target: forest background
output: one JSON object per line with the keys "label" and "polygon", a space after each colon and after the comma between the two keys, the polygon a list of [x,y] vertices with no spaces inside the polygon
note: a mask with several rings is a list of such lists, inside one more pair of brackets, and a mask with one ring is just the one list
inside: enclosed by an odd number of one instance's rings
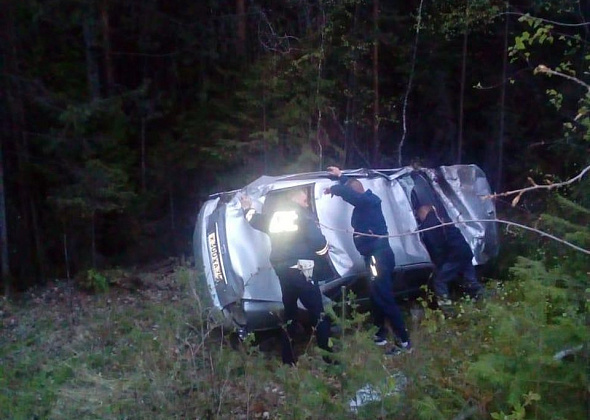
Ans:
{"label": "forest background", "polygon": [[[198,208],[209,193],[241,187],[259,176],[324,169],[329,163],[344,167],[396,167],[418,161],[424,166],[475,163],[484,169],[495,191],[525,187],[528,177],[555,182],[575,175],[588,163],[587,118],[583,102],[587,97],[589,3],[574,1],[381,1],[345,0],[221,1],[92,0],[2,1],[1,159],[2,275],[5,289],[23,289],[48,279],[69,277],[84,269],[144,263],[160,256],[190,254],[191,235]],[[525,214],[542,210],[523,204],[519,207]]]}
{"label": "forest background", "polygon": [[[590,305],[589,62],[590,2],[578,0],[444,0],[438,1],[332,0],[0,0],[0,257],[4,297],[0,301],[0,417],[13,419],[142,418],[367,418],[452,419],[573,419],[589,417]],[[192,234],[198,209],[210,193],[239,188],[259,176],[322,170],[332,164],[345,168],[392,168],[416,163],[427,166],[473,163],[484,169],[495,192],[498,217],[514,224],[500,225],[501,251],[484,278],[490,296],[481,304],[461,300],[454,307],[456,317],[448,318],[422,300],[418,318],[407,316],[416,350],[409,357],[387,358],[372,343],[366,319],[349,301],[342,304],[351,311],[337,320],[343,337],[334,337],[340,366],[325,366],[310,343],[302,343],[302,356],[296,369],[281,367],[278,355],[247,340],[234,352],[206,308],[208,294],[190,262]],[[379,391],[380,400],[353,411],[348,401],[369,383]],[[178,265],[165,258],[178,257]]]}

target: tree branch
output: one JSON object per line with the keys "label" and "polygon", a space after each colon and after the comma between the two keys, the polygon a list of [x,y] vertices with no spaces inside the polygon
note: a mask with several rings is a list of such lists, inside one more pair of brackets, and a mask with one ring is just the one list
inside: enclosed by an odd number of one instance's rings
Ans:
{"label": "tree branch", "polygon": [[590,255],[590,250],[578,246],[548,233],[522,224],[500,219],[471,219],[469,220],[463,220],[455,222],[446,222],[436,226],[418,230],[396,234],[386,235],[380,235],[363,233],[348,229],[339,229],[331,227],[319,222],[317,223],[322,227],[329,230],[343,232],[363,236],[382,238],[394,238],[418,234],[424,232],[440,228],[449,225],[473,223],[502,223],[508,225],[515,226],[530,231],[534,232],[574,249],[585,254]]}
{"label": "tree branch", "polygon": [[590,170],[590,166],[587,166],[575,177],[563,182],[544,185],[539,185],[534,182],[530,177],[529,180],[533,185],[530,187],[525,188],[506,192],[483,196],[484,199],[494,199],[494,198],[518,194],[518,195],[513,201],[512,205],[515,206],[522,195],[526,192],[538,189],[548,189],[548,190],[572,184],[573,183],[582,179],[585,174]]}
{"label": "tree branch", "polygon": [[419,38],[421,24],[422,14],[423,0],[421,0],[419,5],[418,12],[415,37],[412,55],[412,60],[409,78],[407,88],[404,97],[402,112],[402,122],[403,130],[402,137],[398,146],[398,166],[402,167],[402,149],[403,149],[407,133],[406,114],[408,99],[412,86],[416,60]]}
{"label": "tree branch", "polygon": [[574,23],[570,23],[560,22],[542,18],[532,16],[528,13],[512,12],[502,12],[495,15],[497,17],[505,15],[514,15],[518,16],[522,18],[528,18],[536,20],[547,23],[565,27],[583,27],[590,26],[590,22]]}
{"label": "tree branch", "polygon": [[534,73],[540,73],[559,76],[574,82],[586,88],[586,90],[590,92],[590,86],[581,80],[575,77],[568,75],[564,73],[553,70],[544,65],[540,64],[535,68]]}
{"label": "tree branch", "polygon": [[[337,231],[363,236],[383,238],[393,238],[412,235],[431,230],[440,228],[449,225],[472,223],[502,223],[507,225],[514,226],[537,233],[543,236],[565,245],[580,252],[590,255],[590,250],[583,248],[543,231],[524,225],[515,222],[499,219],[474,219],[470,220],[463,220],[455,222],[447,222],[430,228],[390,235],[384,235],[368,234],[348,229],[338,229],[318,222],[318,224],[328,230]],[[546,185],[539,185],[529,178],[533,186],[521,189],[495,194],[483,196],[482,199],[493,199],[499,197],[518,194],[516,198],[511,202],[514,207],[521,196],[526,192],[537,189],[553,189],[571,184],[582,179],[585,174],[590,170],[590,166],[587,166],[576,176],[564,182]]]}

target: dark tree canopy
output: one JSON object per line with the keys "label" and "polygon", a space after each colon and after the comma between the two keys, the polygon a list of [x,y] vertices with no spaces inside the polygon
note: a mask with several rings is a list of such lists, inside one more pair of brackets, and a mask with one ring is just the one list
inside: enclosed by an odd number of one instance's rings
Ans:
{"label": "dark tree canopy", "polygon": [[[191,232],[199,205],[211,192],[239,187],[261,175],[323,169],[330,164],[346,167],[393,167],[419,160],[426,166],[452,164],[458,162],[480,164],[495,186],[506,189],[522,187],[531,174],[551,174],[560,180],[572,176],[588,163],[587,70],[590,9],[585,1],[523,1],[506,3],[494,0],[410,2],[354,0],[238,0],[234,2],[170,0],[55,0],[48,2],[3,0],[1,17],[2,87],[0,91],[2,134],[2,190],[6,256],[3,260],[5,285],[22,287],[89,267],[144,262],[154,257],[188,252]],[[537,71],[540,64],[557,73]]]}

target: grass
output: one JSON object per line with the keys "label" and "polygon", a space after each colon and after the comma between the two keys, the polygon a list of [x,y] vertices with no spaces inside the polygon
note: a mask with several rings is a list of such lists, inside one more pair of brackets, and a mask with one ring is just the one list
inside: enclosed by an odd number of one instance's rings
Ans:
{"label": "grass", "polygon": [[[189,268],[177,266],[169,273],[135,273],[141,280],[137,289],[122,288],[112,281],[106,293],[85,294],[69,283],[60,283],[30,293],[19,301],[1,301],[2,331],[0,335],[0,419],[306,419],[384,419],[389,418],[412,419],[487,418],[494,413],[502,418],[545,418],[542,410],[531,410],[538,405],[535,394],[523,400],[525,417],[518,417],[521,408],[502,393],[506,377],[500,377],[493,383],[495,365],[482,364],[490,354],[502,353],[503,343],[494,332],[493,316],[499,316],[505,297],[502,293],[483,304],[464,301],[455,306],[455,315],[451,320],[425,306],[421,311],[411,311],[420,318],[408,318],[415,350],[412,354],[389,358],[369,340],[372,334],[365,315],[353,311],[352,317],[339,320],[344,332],[342,337],[333,339],[337,351],[334,357],[342,363],[337,366],[325,365],[311,335],[302,335],[297,344],[301,357],[296,368],[281,366],[277,340],[252,337],[235,350],[207,310],[196,281],[196,273]],[[368,384],[383,397],[379,400],[352,411],[349,404],[357,391]],[[568,413],[582,414],[587,400],[582,387],[573,384],[574,396],[568,399]],[[543,389],[534,383],[528,391]],[[541,392],[541,398],[551,399]]]}

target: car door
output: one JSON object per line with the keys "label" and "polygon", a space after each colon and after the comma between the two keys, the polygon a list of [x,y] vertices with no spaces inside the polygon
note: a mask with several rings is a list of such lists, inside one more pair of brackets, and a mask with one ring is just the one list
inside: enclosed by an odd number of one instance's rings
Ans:
{"label": "car door", "polygon": [[422,169],[408,172],[399,178],[411,202],[414,211],[422,205],[429,204],[435,206],[441,219],[446,222],[460,222],[455,225],[460,229],[473,251],[475,265],[483,264],[497,255],[498,249],[497,226],[493,221],[496,217],[494,201],[490,199],[491,190],[484,172],[475,165],[454,165],[452,166],[443,166],[431,169]]}

